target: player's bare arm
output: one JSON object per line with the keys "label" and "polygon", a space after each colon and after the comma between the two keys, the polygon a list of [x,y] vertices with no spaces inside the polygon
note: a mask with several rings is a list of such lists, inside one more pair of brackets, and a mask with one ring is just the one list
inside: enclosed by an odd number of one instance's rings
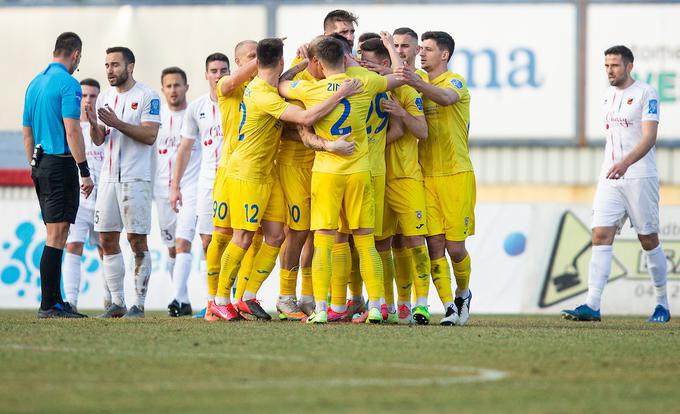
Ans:
{"label": "player's bare arm", "polygon": [[383,109],[390,114],[390,125],[393,119],[399,119],[404,125],[418,140],[423,141],[427,139],[428,135],[428,129],[426,120],[424,116],[414,116],[407,111],[394,99],[390,99],[382,102]]}
{"label": "player's bare arm", "polygon": [[28,163],[31,163],[33,153],[35,145],[35,141],[32,127],[24,126],[22,130],[23,136],[24,145]]}
{"label": "player's bare arm", "polygon": [[380,36],[383,44],[387,49],[389,53],[392,64],[390,73],[393,73],[393,70],[401,66],[405,63],[401,58],[395,47],[393,36],[389,32],[381,31]]}
{"label": "player's bare arm", "polygon": [[402,119],[395,117],[391,117],[389,121],[388,127],[385,140],[386,144],[389,144],[395,141],[404,135],[405,131],[405,127]]}
{"label": "player's bare arm", "polygon": [[[343,82],[335,93],[328,99],[322,103],[304,110],[296,105],[289,105],[284,111],[281,116],[282,121],[292,122],[306,126],[311,126],[319,120],[330,113],[344,98],[357,94],[362,91],[362,85],[360,81],[356,79],[348,79]],[[287,90],[288,86],[288,82],[282,82],[286,85],[279,85],[279,89]]]}
{"label": "player's bare arm", "polygon": [[620,161],[614,164],[609,170],[607,174],[607,179],[619,179],[623,177],[629,167],[643,157],[654,147],[657,138],[658,122],[656,121],[644,121],[641,126],[642,128],[642,138],[638,144]]}
{"label": "player's bare arm", "polygon": [[192,148],[195,140],[182,137],[180,144],[177,150],[175,165],[173,169],[172,174],[169,199],[171,207],[174,211],[178,212],[178,205],[182,205],[182,197],[180,183],[190,159]]}
{"label": "player's bare arm", "polygon": [[231,75],[227,75],[224,80],[219,83],[220,93],[223,96],[227,96],[240,86],[255,76],[257,72],[257,59],[253,59],[234,71]]}
{"label": "player's bare arm", "polygon": [[355,145],[355,141],[347,141],[347,139],[352,134],[346,134],[341,136],[336,140],[333,141],[324,139],[316,135],[311,127],[303,126],[298,126],[298,133],[304,145],[309,148],[315,151],[323,151],[345,156],[351,155],[354,151]]}
{"label": "player's bare arm", "polygon": [[102,145],[105,139],[105,134],[106,128],[98,123],[97,114],[96,114],[94,106],[89,104],[86,104],[84,109],[86,114],[87,119],[90,125],[90,137],[95,145]]}
{"label": "player's bare arm", "polygon": [[292,123],[284,122],[282,131],[281,140],[286,141],[295,141],[302,142],[302,137],[301,139],[300,134],[298,131],[298,126]]}
{"label": "player's bare arm", "polygon": [[309,62],[307,58],[303,59],[303,60],[286,71],[279,77],[280,81],[291,81],[298,74],[304,70],[307,66]]}
{"label": "player's bare arm", "polygon": [[142,122],[141,125],[134,125],[124,122],[118,118],[115,112],[108,107],[98,108],[98,115],[100,120],[106,125],[119,131],[130,138],[141,143],[148,145],[153,145],[155,142],[160,124],[153,122]]}
{"label": "player's bare arm", "polygon": [[460,95],[455,90],[447,88],[441,88],[426,82],[416,74],[412,67],[407,65],[403,65],[395,70],[396,77],[405,83],[413,87],[420,92],[426,97],[438,104],[444,106],[449,106],[457,103],[460,99]]}
{"label": "player's bare arm", "polygon": [[[72,155],[77,164],[80,164],[87,161],[85,152],[85,148],[79,119],[63,118],[67,142]],[[89,197],[94,187],[94,184],[90,176],[85,177],[81,177],[82,182],[81,186],[81,190],[86,197]]]}

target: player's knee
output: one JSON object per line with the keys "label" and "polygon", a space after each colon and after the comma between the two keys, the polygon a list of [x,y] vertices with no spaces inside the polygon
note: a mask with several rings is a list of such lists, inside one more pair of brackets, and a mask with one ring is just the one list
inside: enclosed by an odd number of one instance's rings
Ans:
{"label": "player's knee", "polygon": [[147,240],[145,235],[128,234],[128,240],[130,244],[132,251],[136,254],[140,254],[144,252],[148,251]]}
{"label": "player's knee", "polygon": [[402,241],[399,245],[410,248],[421,246],[425,244],[425,240],[424,236],[403,236]]}
{"label": "player's knee", "polygon": [[49,246],[61,249],[64,249],[68,235],[69,227],[69,223],[50,223],[47,227],[47,231],[46,244]]}
{"label": "player's knee", "polygon": [[613,244],[614,238],[616,232],[614,228],[604,227],[595,227],[592,231],[592,245],[609,245]]}
{"label": "player's knee", "polygon": [[191,249],[191,243],[185,239],[177,238],[176,240],[176,244],[175,249],[177,253],[189,253]]}
{"label": "player's knee", "polygon": [[446,247],[445,238],[443,234],[441,235],[432,236],[427,238],[427,245],[429,257],[433,260],[443,257],[445,253]]}
{"label": "player's knee", "polygon": [[169,257],[174,259],[176,256],[176,254],[177,252],[175,247],[169,247],[168,249],[168,253]]}
{"label": "player's knee", "polygon": [[447,242],[447,250],[452,261],[457,263],[462,261],[468,255],[464,242]]}
{"label": "player's knee", "polygon": [[273,231],[266,234],[265,235],[265,240],[268,245],[275,247],[280,247],[283,243],[285,236],[283,231]]}
{"label": "player's knee", "polygon": [[376,249],[379,251],[386,251],[390,249],[392,244],[392,239],[393,238],[389,237],[388,238],[380,240],[376,240],[375,243]]}
{"label": "player's knee", "polygon": [[66,251],[71,254],[82,256],[83,248],[83,243],[75,242],[73,243],[68,243],[66,246]]}
{"label": "player's knee", "polygon": [[654,233],[655,234],[645,235],[638,235],[638,238],[640,242],[643,249],[647,251],[649,251],[655,249],[660,243],[658,238],[658,234]]}

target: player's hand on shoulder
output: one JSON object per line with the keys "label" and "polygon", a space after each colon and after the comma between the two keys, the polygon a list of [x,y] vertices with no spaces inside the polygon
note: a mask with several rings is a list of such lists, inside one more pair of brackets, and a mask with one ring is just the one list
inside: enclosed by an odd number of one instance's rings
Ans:
{"label": "player's hand on shoulder", "polygon": [[345,134],[340,137],[334,141],[330,141],[328,147],[328,151],[338,155],[342,155],[346,156],[351,155],[354,151],[355,145],[355,141],[347,141],[347,139],[352,134]]}
{"label": "player's hand on shoulder", "polygon": [[367,69],[375,72],[379,74],[384,76],[392,73],[392,69],[389,67],[384,66],[373,63],[368,61],[363,60],[359,62],[361,66]]}
{"label": "player's hand on shoulder", "polygon": [[404,117],[406,114],[406,110],[395,100],[393,99],[381,100],[381,105],[383,110],[397,117]]}
{"label": "player's hand on shoulder", "polygon": [[404,61],[404,64],[396,68],[394,72],[396,79],[405,83],[411,86],[415,85],[420,79],[420,78],[410,66]]}
{"label": "player's hand on shoulder", "polygon": [[89,197],[93,190],[94,186],[93,180],[89,176],[87,177],[82,177],[81,191],[85,196],[85,198],[89,198]]}
{"label": "player's hand on shoulder", "polygon": [[346,79],[340,86],[338,90],[342,97],[346,97],[354,95],[360,93],[363,89],[363,85],[361,81],[357,79],[354,78],[350,79]]}

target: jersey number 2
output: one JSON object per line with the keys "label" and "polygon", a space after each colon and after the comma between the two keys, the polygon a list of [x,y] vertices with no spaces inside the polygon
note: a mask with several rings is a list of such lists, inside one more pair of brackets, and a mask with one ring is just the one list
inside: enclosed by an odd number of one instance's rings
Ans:
{"label": "jersey number 2", "polygon": [[333,125],[330,130],[332,135],[337,135],[339,136],[351,133],[352,131],[351,126],[342,127],[342,125],[347,119],[349,115],[351,110],[351,106],[349,101],[345,98],[340,101],[343,106],[343,112],[338,120]]}

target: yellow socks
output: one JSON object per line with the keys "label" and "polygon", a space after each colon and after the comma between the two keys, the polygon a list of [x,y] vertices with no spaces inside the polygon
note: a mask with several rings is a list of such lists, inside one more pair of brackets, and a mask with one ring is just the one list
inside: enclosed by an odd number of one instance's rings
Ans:
{"label": "yellow socks", "polygon": [[283,269],[280,270],[280,296],[296,296],[297,279],[298,267],[296,266],[289,270]]}
{"label": "yellow socks", "polygon": [[465,291],[469,288],[469,284],[471,269],[471,259],[468,253],[463,260],[457,263],[452,261],[452,265],[457,286],[456,297],[461,291]]}
{"label": "yellow socks", "polygon": [[358,298],[362,297],[363,293],[363,282],[360,271],[359,266],[359,256],[356,247],[351,249],[351,266],[349,276],[349,289],[350,293],[353,298]]}
{"label": "yellow socks", "polygon": [[410,304],[411,294],[411,290],[413,282],[415,268],[413,260],[413,253],[411,249],[403,248],[392,248],[395,267],[395,276],[397,288],[398,302],[403,303]]}
{"label": "yellow socks", "polygon": [[380,256],[383,269],[383,275],[385,298],[386,303],[389,307],[394,305],[394,289],[395,267],[391,249],[390,250],[382,251],[378,252]]}
{"label": "yellow socks", "polygon": [[437,290],[439,296],[445,308],[450,304],[453,303],[453,297],[451,283],[451,274],[447,259],[444,255],[443,257],[431,261],[431,269],[433,282]]}
{"label": "yellow socks", "polygon": [[322,234],[316,233],[314,237],[314,253],[312,263],[312,278],[314,295],[316,303],[317,310],[327,310],[327,298],[332,272],[331,264],[332,256],[332,251],[334,243],[334,235],[330,234]]}
{"label": "yellow socks", "polygon": [[243,296],[243,300],[255,299],[258,292],[262,284],[268,277],[275,265],[281,247],[276,247],[263,243],[254,259],[252,269]]}
{"label": "yellow socks", "polygon": [[425,245],[405,249],[411,252],[412,260],[412,266],[414,266],[415,273],[413,282],[416,299],[416,305],[427,306],[429,291],[431,267],[431,263],[427,249]]}
{"label": "yellow socks", "polygon": [[309,296],[313,296],[312,271],[312,267],[303,267],[301,270],[302,283],[301,290],[301,297]]}
{"label": "yellow socks", "polygon": [[229,292],[237,273],[242,260],[247,251],[231,242],[227,246],[222,256],[216,299],[216,303],[219,305],[226,305],[229,301]]}
{"label": "yellow socks", "polygon": [[233,235],[219,233],[221,232],[213,232],[211,241],[206,252],[207,270],[208,298],[209,300],[213,300],[217,293],[221,264],[222,256]]}
{"label": "yellow socks", "polygon": [[380,256],[375,248],[374,237],[372,233],[368,235],[353,235],[354,241],[359,257],[361,275],[366,284],[369,300],[370,307],[380,307],[374,304],[384,299],[385,291],[384,293],[383,271]]}
{"label": "yellow socks", "polygon": [[238,273],[238,278],[235,295],[234,295],[237,300],[241,300],[245,291],[253,266],[254,259],[262,245],[263,235],[256,233],[254,236],[250,246],[243,260],[240,271]]}
{"label": "yellow socks", "polygon": [[348,279],[351,268],[351,255],[349,243],[345,242],[335,244],[332,249],[332,265],[331,288],[331,304],[334,310],[341,312],[343,311],[342,307],[346,306],[347,288]]}

